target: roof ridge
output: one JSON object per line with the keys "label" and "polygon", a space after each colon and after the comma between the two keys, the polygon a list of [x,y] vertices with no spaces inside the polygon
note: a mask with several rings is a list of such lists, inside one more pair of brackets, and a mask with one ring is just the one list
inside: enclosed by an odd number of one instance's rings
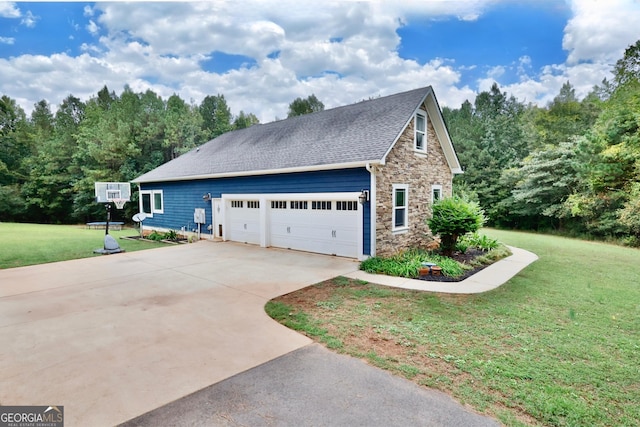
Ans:
{"label": "roof ridge", "polygon": [[409,90],[402,92],[390,94],[384,96],[378,95],[380,96],[374,98],[364,99],[347,104],[309,113],[286,118],[265,123],[263,124],[266,125],[273,123],[279,123],[287,120],[316,115],[319,114],[347,108],[368,103],[387,100],[389,98],[403,96],[413,92],[422,91],[422,90],[427,91],[432,87],[430,86],[426,86],[422,87]]}

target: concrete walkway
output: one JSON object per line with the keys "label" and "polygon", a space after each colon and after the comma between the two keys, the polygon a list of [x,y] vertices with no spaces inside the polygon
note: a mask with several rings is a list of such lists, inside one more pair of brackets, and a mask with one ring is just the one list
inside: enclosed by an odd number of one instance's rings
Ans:
{"label": "concrete walkway", "polygon": [[512,252],[512,255],[491,265],[470,277],[459,282],[434,282],[382,275],[375,275],[358,270],[345,274],[346,277],[363,280],[369,282],[394,287],[433,292],[459,294],[472,294],[485,292],[497,288],[508,281],[526,267],[538,259],[537,255],[525,250],[513,247],[509,247]]}

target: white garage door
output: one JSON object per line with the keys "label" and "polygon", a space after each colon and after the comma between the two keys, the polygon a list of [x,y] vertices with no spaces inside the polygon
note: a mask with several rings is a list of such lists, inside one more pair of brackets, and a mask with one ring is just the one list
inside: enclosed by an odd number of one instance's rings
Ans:
{"label": "white garage door", "polygon": [[358,217],[362,215],[359,203],[354,200],[332,200],[326,199],[296,200],[273,200],[268,203],[269,244],[272,246],[328,254],[350,257],[358,257],[360,251],[359,244],[360,222]]}
{"label": "white garage door", "polygon": [[240,242],[260,244],[260,202],[257,200],[248,200],[243,199],[239,200],[226,200],[226,213],[228,216],[228,222],[227,239]]}

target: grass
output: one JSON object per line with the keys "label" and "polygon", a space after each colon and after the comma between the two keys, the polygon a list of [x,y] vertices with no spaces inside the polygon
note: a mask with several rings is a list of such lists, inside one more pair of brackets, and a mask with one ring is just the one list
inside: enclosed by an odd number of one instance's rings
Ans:
{"label": "grass", "polygon": [[[281,297],[267,304],[266,311],[289,327],[293,319],[305,319],[294,328],[321,342],[339,343],[335,350],[359,358],[422,385],[442,390],[479,411],[497,417],[504,425],[577,426],[633,426],[640,420],[640,305],[640,250],[551,236],[493,230],[483,230],[506,244],[533,251],[540,259],[499,289],[477,295],[447,295],[395,289],[338,278]],[[275,306],[281,314],[280,318],[274,315]]]}
{"label": "grass", "polygon": [[[0,269],[47,263],[102,255],[94,254],[93,250],[103,248],[104,230],[86,230],[84,226],[0,223]],[[119,237],[137,235],[137,230],[131,229],[124,229],[120,231],[110,230],[110,235],[117,239],[121,248],[129,252],[162,246],[164,244],[119,239]]]}

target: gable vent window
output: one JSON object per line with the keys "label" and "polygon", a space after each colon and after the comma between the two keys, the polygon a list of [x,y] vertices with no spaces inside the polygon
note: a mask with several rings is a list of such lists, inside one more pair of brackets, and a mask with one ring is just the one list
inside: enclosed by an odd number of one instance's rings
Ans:
{"label": "gable vent window", "polygon": [[312,209],[315,210],[331,210],[332,208],[332,202],[330,201],[312,201]]}
{"label": "gable vent window", "polygon": [[427,122],[427,117],[426,113],[422,111],[417,112],[415,118],[415,127],[414,146],[415,150],[422,152],[426,152],[427,148],[427,138],[426,134]]}
{"label": "gable vent window", "polygon": [[352,211],[357,210],[357,202],[353,201],[337,201],[336,204],[336,210],[348,211]]}
{"label": "gable vent window", "polygon": [[239,201],[235,200],[233,201],[231,201],[231,207],[234,208],[243,208],[243,201]]}
{"label": "gable vent window", "polygon": [[274,209],[286,209],[287,205],[286,201],[271,201],[271,208]]}

